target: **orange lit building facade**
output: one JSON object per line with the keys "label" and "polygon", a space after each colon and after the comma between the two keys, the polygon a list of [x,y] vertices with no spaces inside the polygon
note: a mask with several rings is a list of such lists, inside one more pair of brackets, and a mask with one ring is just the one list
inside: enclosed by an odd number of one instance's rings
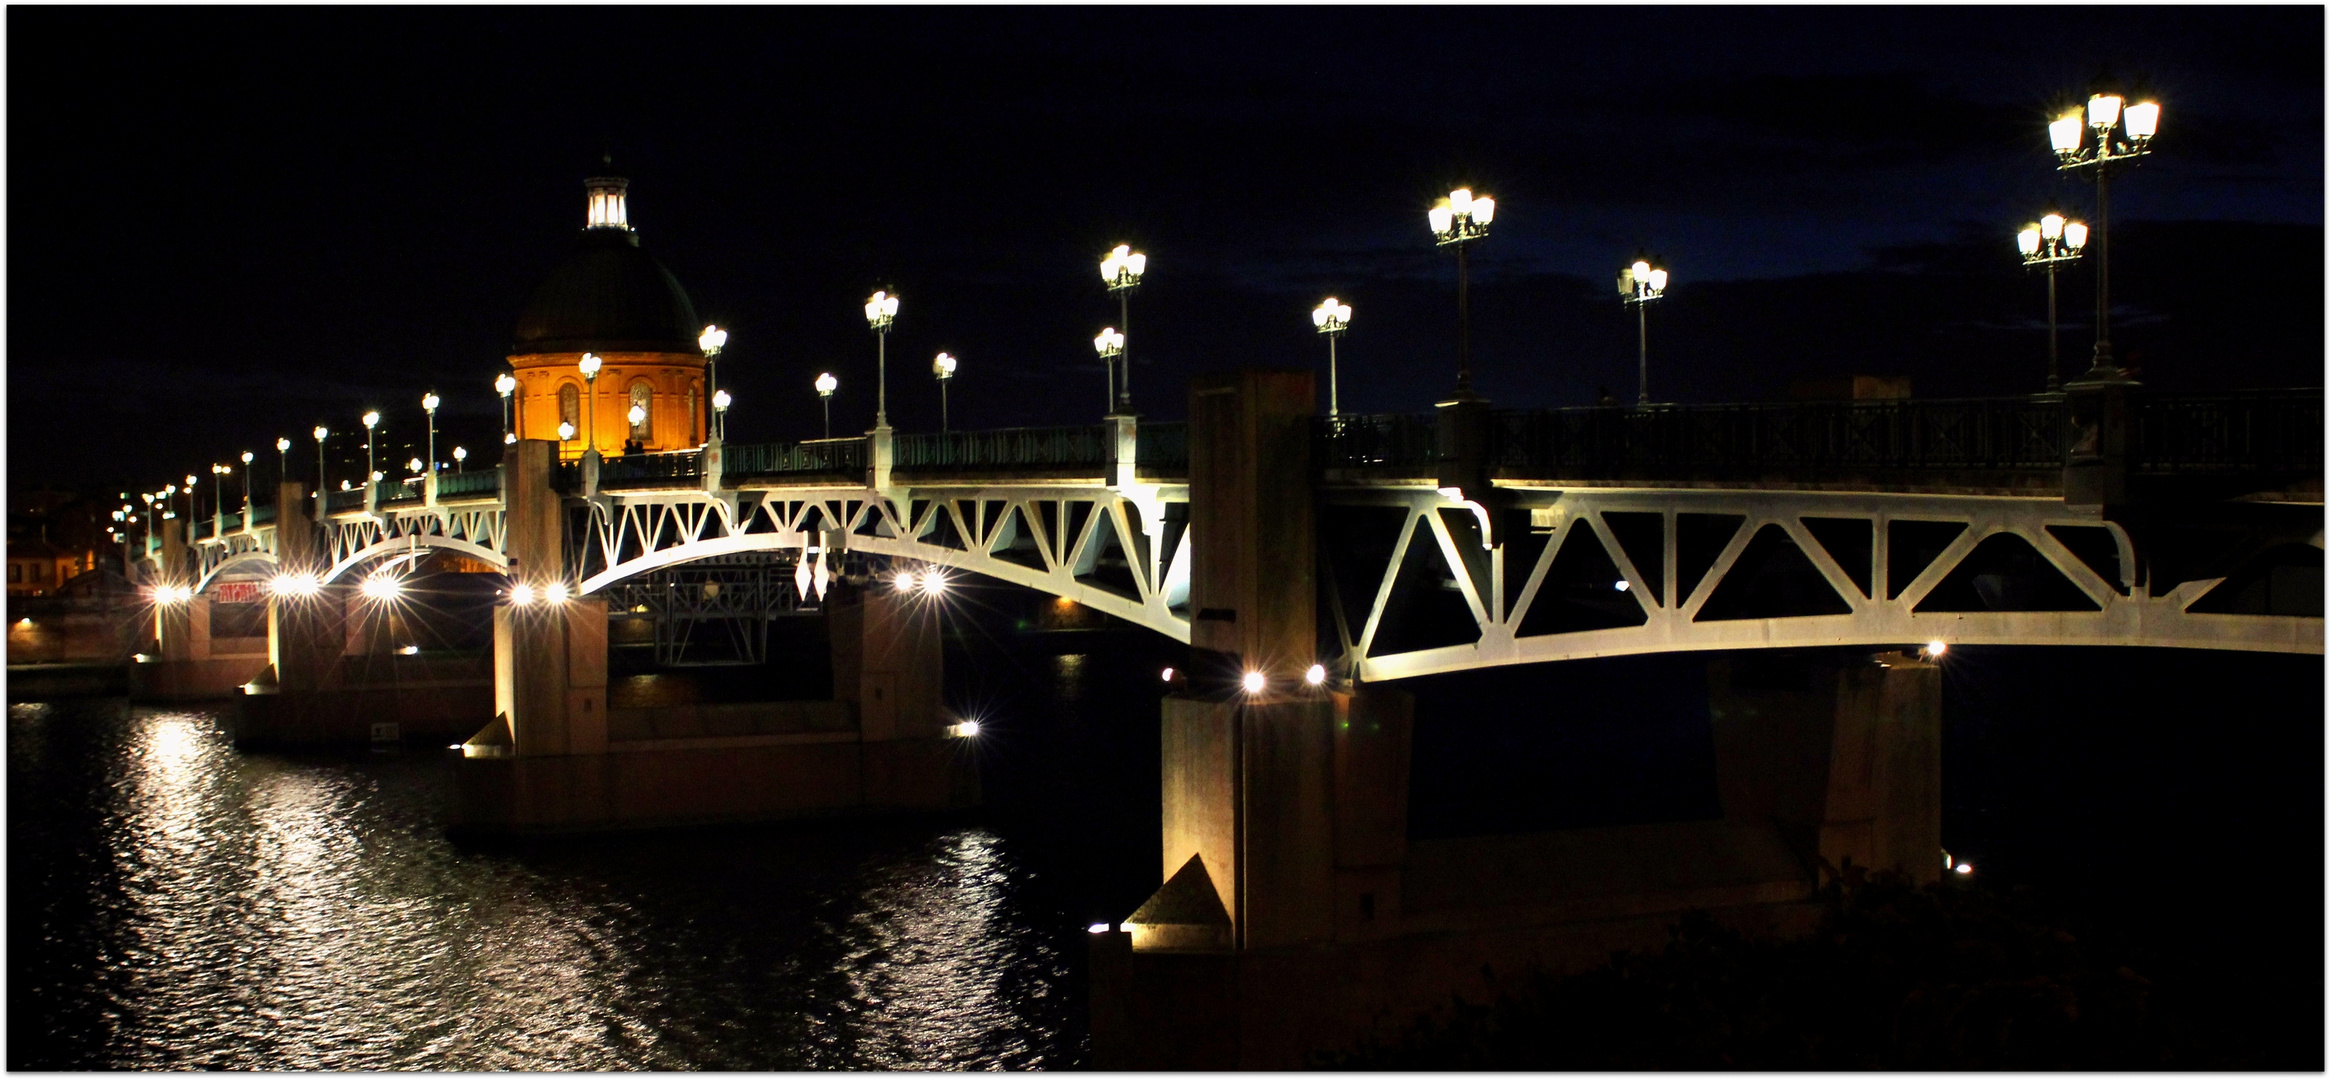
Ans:
{"label": "orange lit building facade", "polygon": [[[592,447],[609,456],[624,453],[694,449],[706,441],[710,418],[705,386],[705,360],[696,341],[700,328],[688,294],[665,267],[642,249],[627,216],[627,180],[615,176],[587,179],[587,223],[575,249],[536,290],[519,320],[508,360],[517,384],[512,396],[514,430],[519,437],[557,442],[562,459],[575,459]],[[579,365],[587,352],[603,363],[595,379],[585,379]],[[644,414],[636,425],[629,417],[635,404]]]}

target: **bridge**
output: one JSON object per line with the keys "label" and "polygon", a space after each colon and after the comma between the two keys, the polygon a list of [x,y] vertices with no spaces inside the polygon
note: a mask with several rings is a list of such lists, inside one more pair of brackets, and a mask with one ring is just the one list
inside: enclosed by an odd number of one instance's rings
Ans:
{"label": "bridge", "polygon": [[[1410,414],[1314,418],[1303,448],[1320,519],[1327,627],[1314,656],[1344,680],[1379,681],[1498,665],[1660,651],[1903,643],[2148,645],[2320,653],[2320,613],[2303,605],[2305,569],[2285,564],[2293,544],[2320,549],[2321,393],[2130,394],[2125,476],[2147,498],[2214,507],[2208,519],[2167,522],[2066,502],[2067,398],[1564,409],[1487,413],[1486,486],[1443,485],[1437,418]],[[551,477],[562,511],[559,580],[584,597],[658,569],[751,551],[790,556],[801,595],[850,555],[961,571],[1067,598],[1188,644],[1192,634],[1188,425],[1115,417],[1100,425],[858,437],[562,461]],[[388,572],[428,548],[507,568],[507,476],[493,468],[378,483],[308,499],[323,539],[320,583]],[[186,582],[197,596],[229,581],[270,581],[284,570],[272,500],[193,523]],[[147,542],[149,578],[167,580],[163,534]],[[2196,530],[2223,542],[2193,552]]]}
{"label": "bridge", "polygon": [[[967,804],[977,778],[939,699],[937,618],[915,593],[935,571],[969,573],[1076,601],[1190,645],[1188,673],[1161,706],[1161,886],[1145,904],[1092,933],[1094,1049],[1099,1062],[1198,1067],[1299,1065],[1305,1046],[1347,1045],[1372,1017],[1411,1014],[1487,988],[1481,972],[1591,962],[1616,947],[1657,948],[1674,913],[1698,907],[1747,929],[1808,929],[1816,881],[1875,866],[1930,882],[1940,874],[1941,664],[1954,644],[2131,645],[2323,654],[2322,392],[2163,393],[2111,382],[2028,398],[1495,411],[1460,398],[1427,415],[1318,416],[1308,373],[1246,370],[1196,379],[1187,424],[1111,416],[1102,425],[859,437],[555,461],[555,443],[520,439],[497,468],[314,494],[298,484],[185,532],[171,520],[145,551],[165,663],[188,663],[203,596],[237,583],[269,592],[268,669],[253,685],[324,725],[346,704],[322,674],[342,653],[357,583],[390,581],[435,552],[506,577],[494,614],[493,722],[463,743],[460,820],[516,832]],[[1413,703],[1400,680],[1505,665],[1665,651],[1706,651],[1721,820],[1414,842],[1405,831]],[[716,732],[612,714],[606,689],[609,602],[659,575],[750,557],[778,572],[783,601],[825,600],[839,701],[770,726]]]}

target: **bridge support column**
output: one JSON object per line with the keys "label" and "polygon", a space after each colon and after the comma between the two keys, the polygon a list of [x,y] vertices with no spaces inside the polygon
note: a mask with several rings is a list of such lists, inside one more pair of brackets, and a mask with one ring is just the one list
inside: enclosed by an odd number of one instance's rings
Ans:
{"label": "bridge support column", "polygon": [[[240,657],[214,658],[211,649],[210,624],[210,600],[197,595],[189,599],[155,604],[152,630],[155,643],[147,662],[132,665],[129,681],[132,698],[170,700],[214,698],[234,695],[254,675],[255,662]],[[162,523],[162,565],[158,584],[192,587],[198,578],[193,556],[185,541],[185,523],[175,518]]]}
{"label": "bridge support column", "polygon": [[[158,658],[165,661],[191,659],[190,603],[155,603],[154,608],[155,619],[152,636],[157,646]],[[193,586],[191,554],[186,543],[186,522],[172,517],[161,522],[161,540],[159,584],[167,586]]]}
{"label": "bridge support column", "polygon": [[[606,603],[600,599],[571,599],[559,605],[540,598],[532,605],[500,604],[494,610],[494,705],[510,755],[522,758],[607,752],[606,696],[607,644]],[[553,446],[544,440],[523,440],[512,445],[504,461],[505,545],[512,584],[529,586],[539,598],[555,583],[572,589],[576,583],[563,580],[563,516],[560,497],[552,486]],[[586,452],[583,466],[587,488],[595,481],[596,456]]]}
{"label": "bridge support column", "polygon": [[1810,654],[1750,652],[1716,657],[1709,662],[1709,689],[1721,804],[1728,820],[1775,823],[1800,855],[1827,867],[1823,877],[1846,866],[1905,872],[1916,883],[1934,882],[1940,875],[1940,673],[1937,666],[1912,654],[1856,652]]}

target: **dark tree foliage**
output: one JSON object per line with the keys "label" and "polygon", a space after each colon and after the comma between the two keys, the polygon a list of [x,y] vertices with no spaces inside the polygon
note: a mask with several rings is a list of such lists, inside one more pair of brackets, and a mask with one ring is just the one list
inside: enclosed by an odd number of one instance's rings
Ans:
{"label": "dark tree foliage", "polygon": [[1671,943],[1659,954],[1618,953],[1602,967],[1558,978],[1535,972],[1491,1004],[1456,1003],[1448,1013],[1421,1021],[1396,1039],[1321,1062],[1338,1068],[1543,1070],[2134,1069],[2321,1068],[2320,1053],[2310,1062],[2267,1060],[2246,1039],[2194,1017],[2196,1012],[2121,961],[2124,950],[2079,939],[2032,892],[2020,887],[2004,893],[1957,880],[1919,889],[1892,875],[1863,875],[1849,865],[1846,882],[1825,889],[1827,911],[1816,933],[1797,940],[1751,939],[1695,911],[1671,928]]}

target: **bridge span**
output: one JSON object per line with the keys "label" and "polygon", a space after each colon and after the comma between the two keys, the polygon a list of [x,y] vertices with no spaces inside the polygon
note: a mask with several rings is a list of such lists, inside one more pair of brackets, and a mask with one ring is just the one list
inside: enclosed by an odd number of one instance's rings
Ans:
{"label": "bridge span", "polygon": [[[1304,443],[1308,489],[1271,495],[1317,501],[1325,633],[1312,656],[1348,680],[1379,681],[1481,667],[1643,652],[1904,643],[2147,645],[2320,653],[2320,612],[2303,604],[2311,574],[2292,547],[2320,548],[2320,391],[2283,393],[2132,395],[2131,442],[2120,465],[2141,506],[2168,498],[2203,519],[2182,522],[2067,501],[2065,398],[1553,410],[1488,414],[1487,486],[1444,485],[1434,418],[1392,415],[1316,419]],[[1192,636],[1188,425],[1120,417],[1094,426],[859,437],[560,462],[552,481],[563,506],[560,578],[583,596],[654,570],[749,551],[791,555],[803,594],[826,573],[865,572],[867,559],[956,569],[1073,600],[1187,644]],[[386,482],[321,497],[322,582],[396,571],[425,550],[444,550],[506,570],[505,477],[499,468]],[[221,581],[271,579],[281,571],[273,504],[195,523],[187,573],[198,595]],[[149,574],[163,580],[163,537],[148,542]],[[2215,536],[2217,551],[2193,551],[2197,531]]]}

